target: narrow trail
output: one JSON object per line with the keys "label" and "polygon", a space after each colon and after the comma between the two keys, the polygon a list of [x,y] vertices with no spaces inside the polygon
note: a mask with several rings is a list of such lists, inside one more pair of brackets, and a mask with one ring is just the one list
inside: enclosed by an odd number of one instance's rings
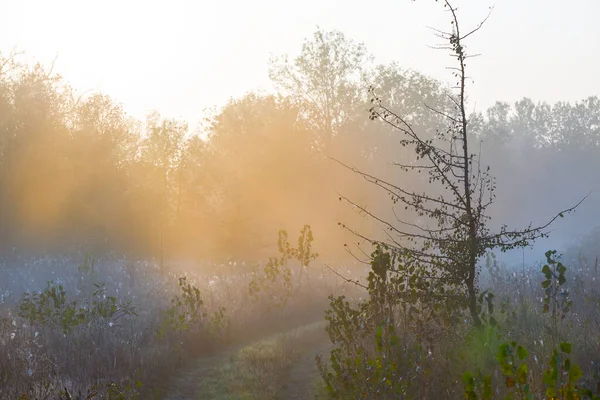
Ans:
{"label": "narrow trail", "polygon": [[166,394],[162,400],[195,400],[201,388],[201,382],[213,376],[218,373],[218,367],[224,364],[234,354],[244,347],[244,345],[236,345],[222,351],[214,355],[199,358],[191,363],[182,370],[177,375],[166,388]]}
{"label": "narrow trail", "polygon": [[[213,355],[201,357],[193,361],[177,372],[165,388],[165,394],[162,400],[196,400],[200,398],[206,398],[207,393],[212,393],[211,386],[221,382],[222,367],[226,365],[243,349],[270,339],[279,335],[289,334],[293,330],[268,335],[258,340],[253,340],[243,343],[237,343]],[[329,351],[330,343],[322,330],[316,334],[313,332],[309,343],[303,343],[297,350],[296,358],[286,375],[287,379],[282,392],[281,399],[299,399],[308,400],[312,399],[313,387],[319,376],[315,356]],[[226,397],[231,400],[236,400],[235,395]],[[304,325],[309,326],[314,324]]]}
{"label": "narrow trail", "polygon": [[289,379],[284,389],[284,394],[283,399],[288,400],[310,400],[314,399],[314,386],[319,378],[319,373],[315,358],[319,354],[324,355],[325,359],[332,346],[330,342],[324,340],[319,346],[306,350],[300,355],[298,359],[292,367],[289,373]]}

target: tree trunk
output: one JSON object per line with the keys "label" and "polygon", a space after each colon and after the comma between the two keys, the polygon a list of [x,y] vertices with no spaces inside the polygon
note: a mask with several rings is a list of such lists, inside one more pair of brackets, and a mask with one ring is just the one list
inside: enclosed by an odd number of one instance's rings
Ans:
{"label": "tree trunk", "polygon": [[[469,304],[468,305],[471,316],[472,317],[474,326],[478,328],[482,327],[483,325],[478,313],[477,308],[477,292],[474,284],[474,280],[475,274],[469,271],[469,275],[466,280],[466,284],[468,293],[468,300]],[[474,271],[474,265],[473,268]]]}

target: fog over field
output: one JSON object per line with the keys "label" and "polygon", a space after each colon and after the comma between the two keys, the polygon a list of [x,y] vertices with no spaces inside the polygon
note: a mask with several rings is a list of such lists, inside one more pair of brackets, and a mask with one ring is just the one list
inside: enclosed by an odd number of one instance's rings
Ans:
{"label": "fog over field", "polygon": [[0,399],[50,398],[265,399],[293,398],[392,399],[590,398],[600,395],[600,295],[597,287],[600,241],[600,3],[594,0],[463,0],[303,1],[146,1],[0,0]]}

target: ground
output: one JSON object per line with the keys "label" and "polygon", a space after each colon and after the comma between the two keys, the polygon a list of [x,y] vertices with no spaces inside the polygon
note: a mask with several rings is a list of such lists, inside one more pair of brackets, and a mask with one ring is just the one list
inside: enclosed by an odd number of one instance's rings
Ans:
{"label": "ground", "polygon": [[315,359],[316,354],[327,354],[331,348],[330,342],[325,341],[318,346],[308,349],[300,356],[289,372],[289,379],[285,387],[285,396],[282,398],[288,400],[307,400],[314,398],[315,385],[320,381],[319,373]]}
{"label": "ground", "polygon": [[309,400],[314,398],[315,387],[320,379],[315,359],[316,355],[328,352],[331,345],[324,330],[325,323],[319,322],[286,332],[280,333],[250,344],[234,346],[213,356],[199,358],[177,373],[168,386],[164,400],[257,400],[298,399]]}

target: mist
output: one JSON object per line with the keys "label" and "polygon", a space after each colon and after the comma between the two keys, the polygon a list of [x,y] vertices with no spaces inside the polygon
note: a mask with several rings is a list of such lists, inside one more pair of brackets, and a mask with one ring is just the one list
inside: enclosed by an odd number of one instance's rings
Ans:
{"label": "mist", "polygon": [[[328,1],[324,17],[315,17],[316,4],[286,8],[267,2],[280,17],[277,23],[253,9],[260,30],[237,17],[217,54],[216,23],[205,15],[206,28],[194,27],[191,15],[204,9],[181,1],[170,7],[129,5],[105,39],[82,29],[81,38],[72,38],[64,26],[48,34],[66,54],[53,59],[30,39],[41,35],[46,22],[38,20],[20,40],[32,49],[0,45],[0,397],[31,399],[46,396],[102,396],[114,389],[125,398],[247,398],[277,399],[283,396],[336,398],[392,388],[407,398],[458,398],[465,393],[448,360],[490,372],[497,338],[527,337],[541,359],[550,359],[550,345],[581,344],[573,359],[596,367],[582,372],[586,385],[597,381],[599,339],[555,322],[597,324],[597,278],[600,232],[600,106],[597,52],[575,45],[550,66],[547,52],[580,32],[598,36],[588,17],[597,6],[582,0],[566,7],[556,2],[540,5],[539,21],[505,34],[506,27],[530,17],[531,11],[509,1],[496,5],[465,0],[454,3],[389,5],[391,10],[413,15],[402,28],[351,28],[366,17],[355,2],[340,8]],[[565,36],[552,45],[525,40],[553,27],[559,8],[565,7]],[[457,13],[477,38],[466,47],[456,45]],[[58,9],[92,19],[93,7],[62,3]],[[439,386],[410,368],[412,362],[443,378]],[[543,393],[537,357],[527,382]],[[194,54],[191,32],[200,35],[206,68]],[[528,57],[536,46],[541,59],[512,60],[508,48]],[[255,53],[234,43],[245,36],[249,43],[257,40]],[[406,358],[373,372],[367,365],[379,365],[406,354]],[[110,5],[96,7],[107,22],[113,19]],[[221,4],[206,13],[226,20]],[[304,23],[283,23],[294,14],[306,16]],[[367,386],[348,387],[345,373]],[[24,7],[11,1],[7,10],[17,15]],[[150,19],[134,24],[137,10]],[[456,344],[453,349],[435,347],[447,340]],[[163,10],[165,33],[156,30]],[[88,61],[97,46],[97,64]],[[572,82],[561,80],[567,69]],[[420,384],[403,387],[411,378]]]}

